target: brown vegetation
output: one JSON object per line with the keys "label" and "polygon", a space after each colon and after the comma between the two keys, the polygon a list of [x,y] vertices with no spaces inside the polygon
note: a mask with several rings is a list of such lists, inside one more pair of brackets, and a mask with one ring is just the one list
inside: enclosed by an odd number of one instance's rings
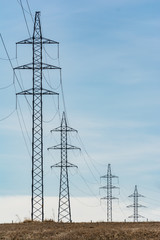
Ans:
{"label": "brown vegetation", "polygon": [[133,223],[57,223],[50,221],[46,221],[42,223],[38,222],[31,222],[27,221],[23,223],[4,224],[0,224],[0,239],[7,240],[160,240],[160,222]]}

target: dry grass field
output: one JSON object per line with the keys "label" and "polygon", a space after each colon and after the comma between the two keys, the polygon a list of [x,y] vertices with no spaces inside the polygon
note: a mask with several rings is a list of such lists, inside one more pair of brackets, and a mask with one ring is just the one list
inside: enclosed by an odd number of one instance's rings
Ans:
{"label": "dry grass field", "polygon": [[57,223],[50,221],[46,221],[42,223],[38,222],[30,222],[7,224],[0,224],[0,239],[7,240],[78,240],[122,240],[160,240],[160,222],[132,223],[70,223]]}

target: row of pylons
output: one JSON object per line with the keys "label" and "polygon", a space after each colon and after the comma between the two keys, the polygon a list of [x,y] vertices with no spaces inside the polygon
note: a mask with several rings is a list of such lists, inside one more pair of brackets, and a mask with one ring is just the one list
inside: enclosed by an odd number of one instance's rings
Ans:
{"label": "row of pylons", "polygon": [[[36,12],[35,14],[33,36],[29,38],[22,41],[17,42],[16,44],[28,44],[32,46],[32,63],[27,64],[16,67],[14,70],[32,70],[33,74],[33,84],[32,88],[17,93],[17,95],[32,95],[32,178],[31,219],[33,220],[44,221],[44,187],[43,180],[44,176],[43,171],[43,95],[58,95],[59,93],[54,92],[50,90],[43,88],[43,71],[47,69],[50,70],[57,70],[61,71],[60,67],[49,64],[43,62],[43,44],[59,44],[59,42],[43,37],[41,31],[40,12]],[[79,149],[76,147],[68,144],[68,132],[76,131],[76,130],[68,126],[65,111],[62,115],[61,126],[50,131],[60,132],[61,136],[61,143],[53,147],[49,147],[48,150],[54,149],[57,150],[57,149],[61,151],[61,158],[60,162],[51,167],[60,167],[60,188],[59,195],[58,218],[59,222],[63,221],[67,222],[71,222],[71,216],[70,195],[69,191],[68,168],[71,167],[76,167],[76,166],[68,162],[68,158],[67,151],[70,150]],[[112,200],[117,199],[112,196],[112,190],[116,188],[116,187],[112,185],[112,179],[118,177],[111,174],[111,166],[109,163],[108,166],[107,175],[102,176],[101,178],[107,179],[107,185],[102,187],[102,189],[106,189],[106,195],[103,199],[107,200],[107,221],[112,221]],[[133,197],[134,201],[133,205],[127,207],[133,207],[135,213],[130,217],[134,219],[134,222],[138,222],[138,219],[143,216],[138,214],[138,208],[143,206],[138,203],[138,198],[143,196],[138,193],[137,186],[136,186],[133,194],[128,197]]]}

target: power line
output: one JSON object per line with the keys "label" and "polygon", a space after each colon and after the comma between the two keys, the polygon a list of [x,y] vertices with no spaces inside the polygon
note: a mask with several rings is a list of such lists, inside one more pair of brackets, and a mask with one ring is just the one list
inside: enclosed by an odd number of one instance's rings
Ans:
{"label": "power line", "polygon": [[75,199],[81,203],[82,204],[90,208],[100,207],[100,204],[94,205],[95,206],[91,205],[93,206],[87,204],[80,200],[81,199],[72,195],[74,194],[71,194],[72,198],[73,196],[74,198]]}
{"label": "power line", "polygon": [[[23,14],[25,21],[25,22],[29,36],[31,37],[31,36],[29,28],[25,14],[23,6],[22,1],[20,0],[20,6],[21,6]],[[17,1],[19,2],[18,0]]]}
{"label": "power line", "polygon": [[34,22],[33,16],[31,12],[31,10],[28,0],[26,0],[26,1],[29,11],[31,17],[33,22]]}
{"label": "power line", "polygon": [[[80,188],[78,188],[80,187],[76,185],[74,181],[74,184],[73,181],[70,180],[71,184],[75,189],[80,191],[82,193],[87,195],[88,197],[88,192],[85,191]],[[92,196],[93,198],[93,195],[89,195]]]}
{"label": "power line", "polygon": [[24,11],[30,15],[30,14],[23,6],[21,2],[21,0],[17,0],[18,4],[23,8],[23,12]]}
{"label": "power line", "polygon": [[[18,103],[18,98],[16,98],[16,109],[18,120],[21,130],[22,134],[26,147],[29,157],[31,158],[31,156],[28,146],[25,136],[22,125],[20,119],[20,117],[18,111],[17,104],[19,106],[21,117],[27,133],[28,139],[30,140],[27,130],[23,116],[20,106],[19,101]],[[15,96],[16,94],[16,87],[14,83]]]}
{"label": "power line", "polygon": [[28,133],[27,129],[24,118],[22,112],[19,101],[18,102],[18,98],[17,101],[19,109],[23,123],[27,136],[30,143],[32,142]]}
{"label": "power line", "polygon": [[7,119],[12,115],[14,115],[12,114],[16,111],[16,107],[11,113],[4,117],[0,119],[0,121],[3,121]]}
{"label": "power line", "polygon": [[99,199],[92,190],[85,179],[82,175],[79,169],[78,168],[78,173],[80,177],[84,182],[89,190],[92,194],[94,196],[99,200]]}
{"label": "power line", "polygon": [[4,87],[0,87],[0,90],[3,90],[11,87],[11,85],[12,87],[14,83],[12,81],[12,83]]}
{"label": "power line", "polygon": [[57,110],[53,117],[49,120],[43,120],[44,123],[49,123],[53,121],[58,113],[58,110]]}
{"label": "power line", "polygon": [[[68,122],[68,120],[66,108],[65,100],[63,87],[62,76],[62,72],[60,69],[60,79],[61,89],[62,95],[62,99],[64,110],[66,114],[66,118]],[[60,64],[59,63],[59,65],[60,65]]]}
{"label": "power line", "polygon": [[98,174],[100,177],[101,174],[100,173],[93,162],[93,160],[87,151],[81,138],[79,134],[76,136],[79,138],[77,138],[83,148],[91,163]]}
{"label": "power line", "polygon": [[[45,80],[48,85],[52,90],[56,90],[59,89],[60,85],[60,82],[59,84],[56,88],[52,87],[50,83],[48,81],[44,74],[43,75],[43,76]],[[49,72],[48,70],[47,72]]]}
{"label": "power line", "polygon": [[[7,59],[5,58],[1,58],[0,56],[0,60],[8,61],[8,57]],[[17,58],[13,58],[10,60],[15,60]]]}
{"label": "power line", "polygon": [[83,156],[83,158],[92,176],[99,185],[99,182],[95,176],[92,170],[89,166],[88,162],[86,161],[85,157],[81,151],[81,156]]}
{"label": "power line", "polygon": [[31,156],[28,146],[24,133],[20,119],[20,117],[18,112],[17,110],[17,115],[19,123],[21,130],[22,134],[26,147],[29,157],[31,158]]}
{"label": "power line", "polygon": [[47,55],[50,59],[55,60],[59,59],[59,43],[57,46],[57,57],[56,58],[52,58],[50,54],[49,54],[45,48],[44,46],[44,50]]}
{"label": "power line", "polygon": [[[9,58],[9,54],[4,41],[2,36],[0,33],[0,37],[4,48],[7,56],[10,64],[13,71],[14,76],[16,79],[19,86],[22,91],[23,91],[22,87],[16,74],[14,70],[14,69],[10,56]],[[27,102],[31,109],[31,106],[29,102],[28,101],[27,97],[25,96],[24,96]],[[14,84],[14,79],[13,82]]]}

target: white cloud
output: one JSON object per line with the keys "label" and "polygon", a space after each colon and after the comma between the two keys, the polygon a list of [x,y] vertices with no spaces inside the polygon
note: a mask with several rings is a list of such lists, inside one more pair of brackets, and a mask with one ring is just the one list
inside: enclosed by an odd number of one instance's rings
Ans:
{"label": "white cloud", "polygon": [[[100,201],[98,198],[80,197],[72,198],[71,199],[71,210],[72,218],[73,222],[87,222],[94,221],[92,222],[102,221],[106,221],[106,205],[104,201]],[[23,221],[26,219],[30,219],[31,212],[31,198],[28,196],[7,196],[5,197],[1,197],[0,202],[0,223],[18,222]],[[125,218],[128,221],[133,221],[128,219],[128,215],[132,215],[133,209],[126,208],[127,204],[132,204],[132,199],[123,201],[123,202],[115,200],[113,202],[113,221],[124,221]],[[58,197],[45,197],[45,219],[52,219],[57,221]],[[150,221],[151,220],[155,221],[160,218],[159,213],[160,209],[156,207],[153,209],[148,209],[140,210],[145,217],[144,222],[148,217]],[[141,202],[143,203],[143,199]]]}

